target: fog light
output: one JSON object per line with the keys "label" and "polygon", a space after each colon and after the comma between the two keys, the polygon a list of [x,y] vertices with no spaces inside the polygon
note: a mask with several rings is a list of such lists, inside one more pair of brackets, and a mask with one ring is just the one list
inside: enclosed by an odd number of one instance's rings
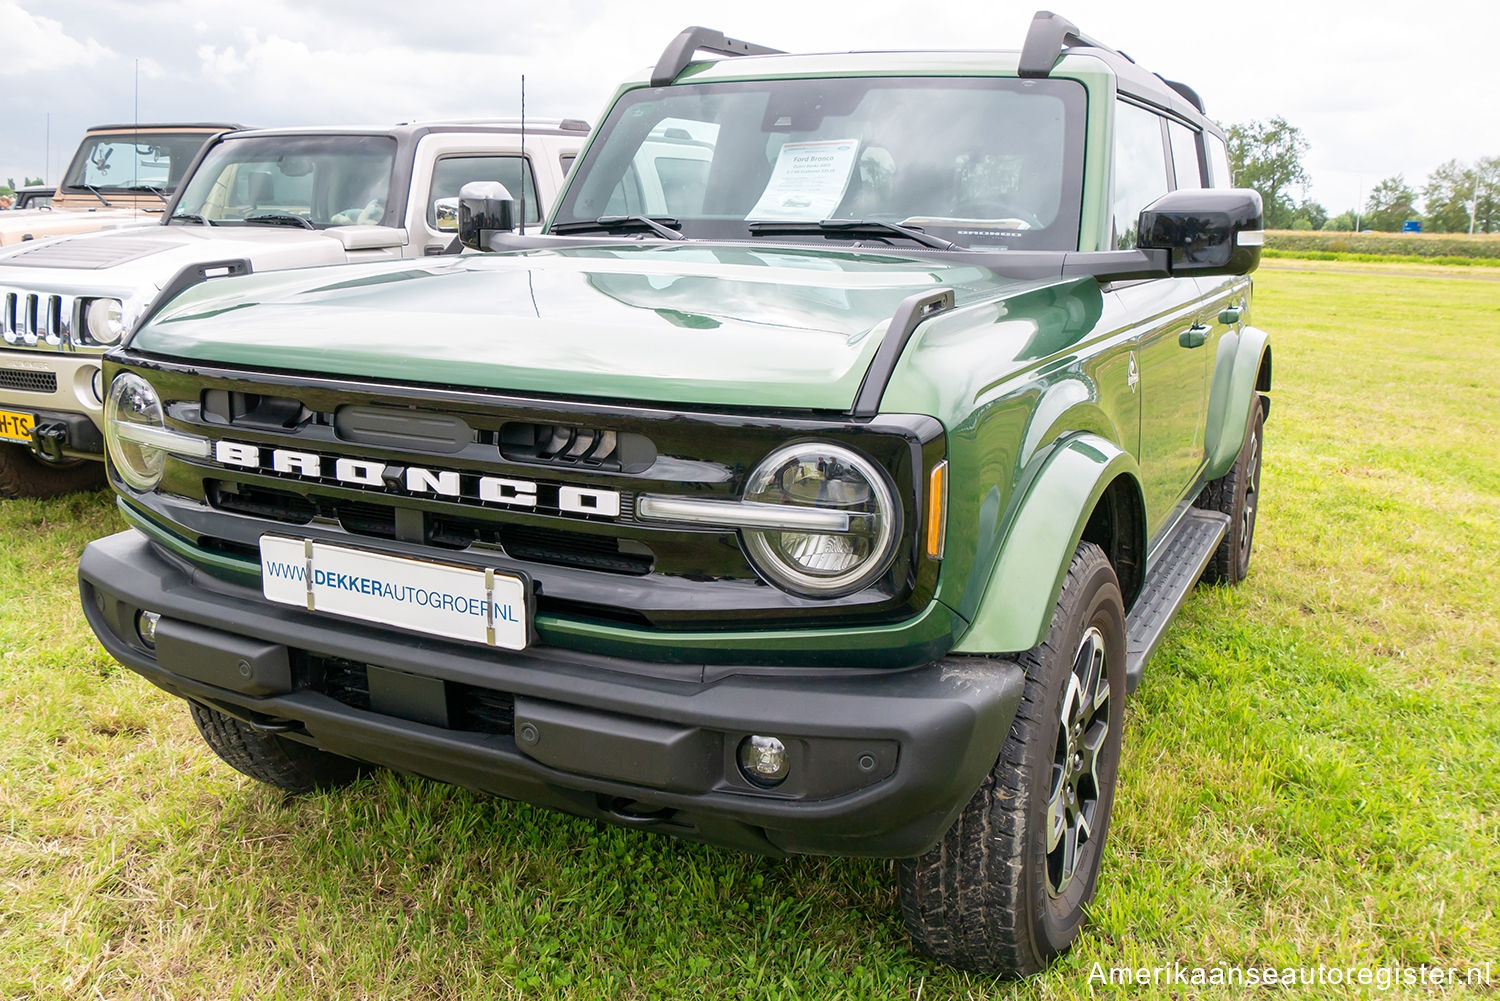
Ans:
{"label": "fog light", "polygon": [[752,735],[744,739],[739,746],[738,757],[740,768],[746,779],[755,784],[766,787],[777,785],[785,779],[789,770],[789,761],[785,745],[775,737]]}
{"label": "fog light", "polygon": [[93,396],[96,402],[102,405],[104,401],[104,393],[102,369],[95,369],[92,374],[90,383]]}
{"label": "fog light", "polygon": [[156,632],[157,626],[161,617],[160,613],[143,610],[138,613],[136,620],[136,625],[138,634],[142,642],[149,648],[155,649]]}

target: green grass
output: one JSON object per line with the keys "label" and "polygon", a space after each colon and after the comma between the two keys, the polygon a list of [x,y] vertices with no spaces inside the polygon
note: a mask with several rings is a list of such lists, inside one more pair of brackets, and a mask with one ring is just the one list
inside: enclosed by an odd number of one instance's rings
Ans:
{"label": "green grass", "polygon": [[[1092,922],[1075,950],[1047,974],[1019,986],[937,970],[906,948],[888,864],[863,860],[769,860],[628,832],[387,773],[340,792],[293,800],[238,776],[204,749],[183,706],[117,666],[97,647],[76,609],[74,562],[85,541],[120,527],[107,496],[0,504],[0,936],[0,998],[866,998],[1088,997],[1092,967],[1184,964],[1467,964],[1500,960],[1500,415],[1500,286],[1470,279],[1267,270],[1259,274],[1254,321],[1274,332],[1276,376],[1256,559],[1244,587],[1195,592],[1131,705],[1119,799]],[[1148,997],[1235,996],[1163,987],[1130,992]]]}
{"label": "green grass", "polygon": [[1293,250],[1268,247],[1262,250],[1262,257],[1268,259],[1293,259],[1371,263],[1390,263],[1419,264],[1468,267],[1500,267],[1500,258],[1477,258],[1453,256],[1421,256],[1409,254],[1393,254],[1342,252],[1319,250]]}

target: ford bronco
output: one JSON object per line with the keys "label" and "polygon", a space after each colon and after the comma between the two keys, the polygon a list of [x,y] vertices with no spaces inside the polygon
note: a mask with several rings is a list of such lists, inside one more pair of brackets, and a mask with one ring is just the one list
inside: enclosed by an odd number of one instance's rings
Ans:
{"label": "ford bronco", "polygon": [[317,128],[241,131],[221,136],[207,146],[157,226],[38,242],[0,253],[0,497],[54,495],[103,482],[101,355],[153,306],[205,276],[240,274],[354,261],[420,257],[456,250],[456,197],[463,183],[476,180],[502,181],[524,198],[531,223],[541,222],[589,128],[579,120],[532,121],[525,136],[527,167],[522,181],[521,127],[517,121],[405,124],[391,129]]}
{"label": "ford bronco", "polygon": [[1266,334],[1248,323],[1263,226],[1258,195],[1229,187],[1223,137],[1189,87],[1164,80],[1043,11],[1019,51],[785,55],[694,27],[675,39],[649,74],[620,88],[541,231],[515,232],[516,204],[501,184],[469,184],[459,199],[459,238],[484,254],[212,280],[179,295],[106,359],[108,466],[129,530],[89,545],[80,565],[83,610],[109,652],[156,685],[185,699],[206,742],[235,769],[289,791],[338,784],[373,763],[620,824],[755,851],[897,858],[902,914],[918,949],[945,963],[1013,976],[1035,973],[1076,939],[1100,874],[1119,764],[1125,700],[1195,582],[1243,579],[1254,537],[1272,360]]}

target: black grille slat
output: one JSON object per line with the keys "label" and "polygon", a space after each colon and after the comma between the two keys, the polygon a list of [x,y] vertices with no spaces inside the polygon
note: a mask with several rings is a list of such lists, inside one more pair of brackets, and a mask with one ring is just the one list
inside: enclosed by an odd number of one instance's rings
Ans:
{"label": "black grille slat", "polygon": [[506,553],[517,559],[566,566],[640,575],[651,573],[653,560],[650,555],[622,551],[620,541],[614,537],[516,526],[504,526],[498,532],[499,542]]}
{"label": "black grille slat", "polygon": [[295,524],[308,524],[317,512],[316,505],[305,497],[289,492],[238,484],[207,481],[205,485],[210,504],[217,509]]}
{"label": "black grille slat", "polygon": [[640,473],[656,461],[657,451],[651,440],[640,434],[603,429],[511,421],[500,428],[499,451],[509,461]]}
{"label": "black grille slat", "polygon": [[53,393],[57,388],[56,373],[9,369],[0,369],[0,388],[26,392]]}

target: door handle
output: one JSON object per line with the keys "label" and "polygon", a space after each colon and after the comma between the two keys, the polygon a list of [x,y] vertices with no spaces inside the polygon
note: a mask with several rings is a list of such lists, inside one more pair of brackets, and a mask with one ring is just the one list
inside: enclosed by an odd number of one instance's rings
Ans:
{"label": "door handle", "polygon": [[1179,334],[1179,342],[1182,347],[1190,348],[1202,347],[1211,328],[1205,324],[1196,323]]}
{"label": "door handle", "polygon": [[1218,315],[1218,322],[1225,325],[1232,325],[1238,323],[1241,317],[1241,308],[1237,305],[1228,307],[1221,311]]}

